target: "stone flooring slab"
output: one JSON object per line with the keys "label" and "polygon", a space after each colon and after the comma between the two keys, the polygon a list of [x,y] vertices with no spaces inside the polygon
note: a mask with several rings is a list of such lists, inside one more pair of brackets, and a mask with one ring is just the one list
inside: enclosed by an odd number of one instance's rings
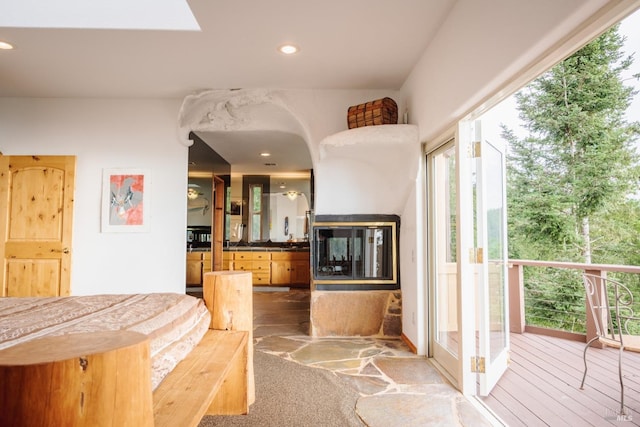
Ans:
{"label": "stone flooring slab", "polygon": [[310,291],[293,289],[289,292],[254,292],[254,332],[255,350],[277,355],[292,362],[330,371],[340,378],[345,387],[350,387],[361,395],[354,410],[368,427],[454,426],[471,427],[483,427],[492,425],[482,413],[443,378],[426,357],[414,355],[400,339],[376,339],[364,337],[344,337],[316,338],[308,336],[309,316],[308,306],[310,299]]}

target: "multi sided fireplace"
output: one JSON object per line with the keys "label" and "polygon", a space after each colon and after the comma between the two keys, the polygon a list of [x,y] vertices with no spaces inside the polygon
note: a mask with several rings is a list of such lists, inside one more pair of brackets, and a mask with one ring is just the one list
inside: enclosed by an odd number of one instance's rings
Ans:
{"label": "multi sided fireplace", "polygon": [[312,252],[313,262],[313,282],[316,290],[391,290],[400,288],[398,262],[399,217],[395,215],[318,215],[314,219]]}

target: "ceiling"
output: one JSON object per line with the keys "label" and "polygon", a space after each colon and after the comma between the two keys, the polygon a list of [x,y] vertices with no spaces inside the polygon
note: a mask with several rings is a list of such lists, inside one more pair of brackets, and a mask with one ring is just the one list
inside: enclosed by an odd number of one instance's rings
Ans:
{"label": "ceiling", "polygon": [[[0,1],[4,17],[0,17],[0,40],[14,44],[14,50],[0,50],[0,97],[182,98],[203,89],[262,88],[333,89],[399,89],[454,4],[456,0],[329,0],[317,1],[283,0],[256,1],[246,0],[188,0],[165,0],[173,9],[164,10],[147,0],[96,0],[82,10],[76,9],[82,2],[61,0],[55,2],[56,8],[44,7],[50,3],[42,0]],[[227,135],[233,141],[226,144],[225,153],[234,165],[253,163],[252,169],[260,164],[248,158],[247,143],[281,152],[286,141],[292,144],[289,153],[294,161],[290,168],[309,168],[308,152],[298,160],[294,159],[301,140],[288,139],[286,135],[247,135]],[[299,53],[287,57],[276,49],[286,42],[300,47]],[[151,23],[147,22],[149,16],[163,18]],[[200,30],[180,30],[191,27],[199,26]],[[64,5],[76,8],[66,12]],[[189,20],[189,7],[195,22]],[[179,17],[178,23],[172,22],[172,17]],[[89,28],[80,28],[85,20]],[[52,18],[52,13],[58,13],[60,18]]]}

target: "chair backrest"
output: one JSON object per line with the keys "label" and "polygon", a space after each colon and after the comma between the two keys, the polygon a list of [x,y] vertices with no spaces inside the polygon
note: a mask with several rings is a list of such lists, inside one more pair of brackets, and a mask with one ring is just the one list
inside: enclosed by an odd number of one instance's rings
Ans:
{"label": "chair backrest", "polygon": [[634,319],[633,302],[633,296],[630,290],[624,285],[617,281],[596,275],[585,273],[583,279],[586,295],[587,304],[595,321],[596,331],[598,336],[622,343],[622,336],[630,333],[627,329],[629,320]]}

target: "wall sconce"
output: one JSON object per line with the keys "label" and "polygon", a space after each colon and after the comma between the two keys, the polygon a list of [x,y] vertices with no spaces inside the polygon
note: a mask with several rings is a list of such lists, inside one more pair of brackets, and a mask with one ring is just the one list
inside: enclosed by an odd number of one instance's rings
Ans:
{"label": "wall sconce", "polygon": [[194,188],[189,188],[187,192],[187,197],[189,200],[193,200],[197,198],[199,194],[198,194],[197,190],[193,189]]}
{"label": "wall sconce", "polygon": [[194,200],[198,198],[201,193],[198,192],[200,191],[196,189],[200,188],[200,186],[196,184],[188,184],[187,197],[190,200]]}
{"label": "wall sconce", "polygon": [[288,200],[294,201],[301,193],[294,191],[289,191],[284,193],[282,194],[290,199]]}

